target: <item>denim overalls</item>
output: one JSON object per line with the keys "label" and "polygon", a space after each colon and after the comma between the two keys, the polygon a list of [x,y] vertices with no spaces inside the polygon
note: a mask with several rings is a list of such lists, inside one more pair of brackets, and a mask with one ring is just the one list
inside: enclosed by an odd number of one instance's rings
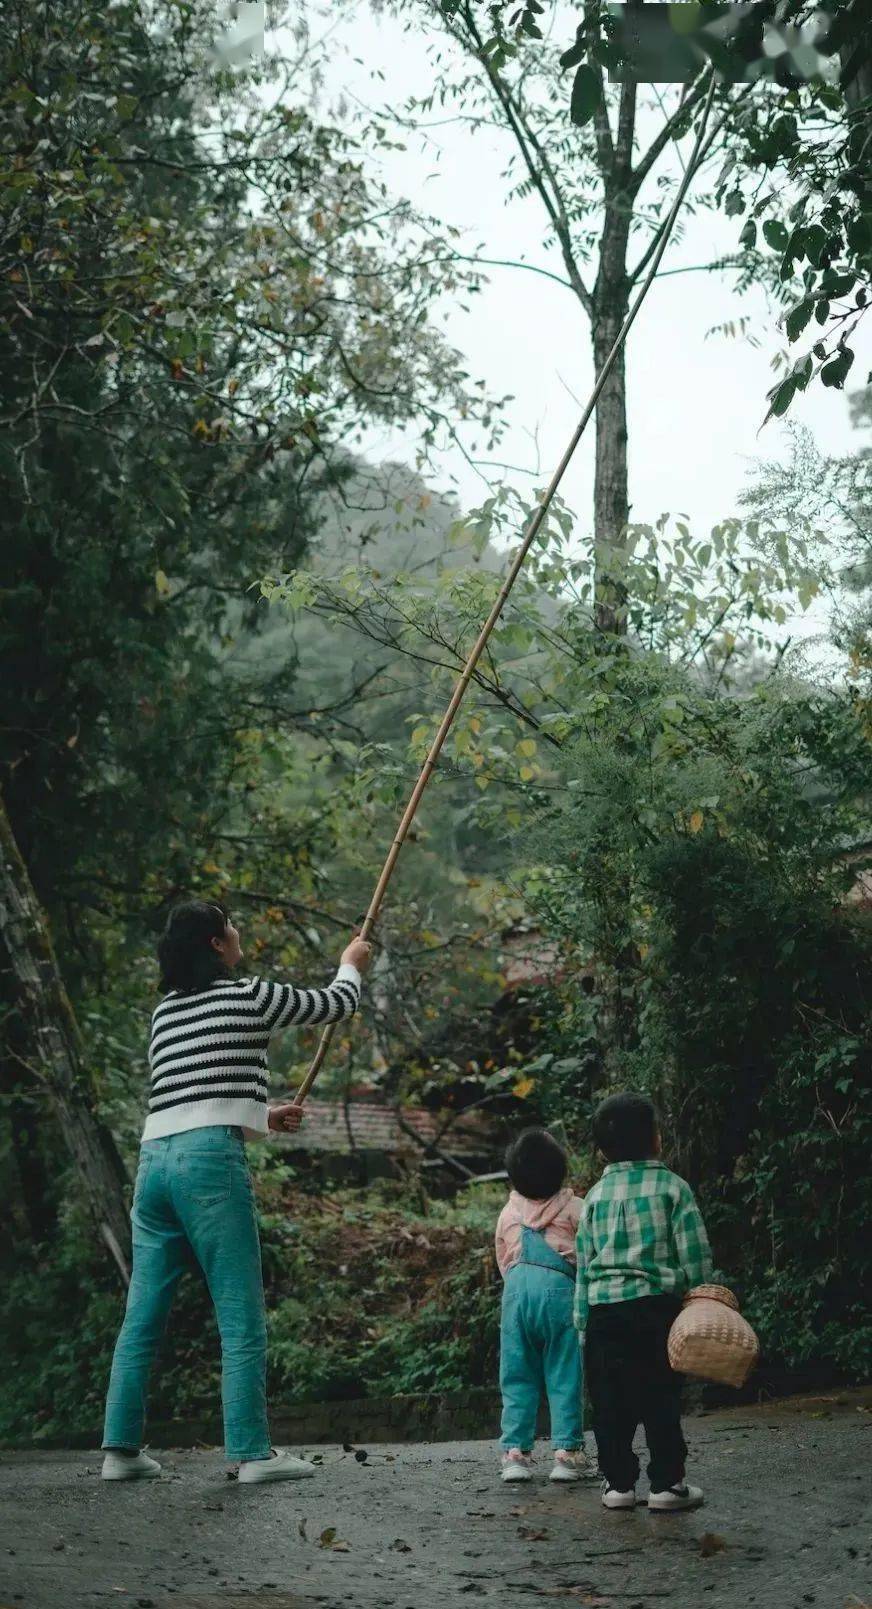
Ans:
{"label": "denim overalls", "polygon": [[577,1450],[583,1443],[581,1347],[573,1321],[575,1270],[570,1262],[551,1248],[542,1232],[522,1226],[521,1260],[509,1269],[504,1282],[501,1322],[500,1382],[503,1402],[501,1443],[504,1450],[515,1447],[528,1452],[534,1444],[539,1401],[544,1389],[549,1404],[553,1449]]}

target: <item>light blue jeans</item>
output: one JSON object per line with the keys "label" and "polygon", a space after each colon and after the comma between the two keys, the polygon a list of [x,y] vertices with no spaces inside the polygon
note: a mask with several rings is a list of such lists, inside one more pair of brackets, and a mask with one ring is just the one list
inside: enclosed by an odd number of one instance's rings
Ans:
{"label": "light blue jeans", "polygon": [[500,1385],[503,1400],[501,1446],[529,1451],[535,1440],[537,1413],[543,1390],[548,1399],[553,1449],[577,1450],[583,1445],[582,1358],[579,1337],[573,1325],[575,1270],[560,1254],[551,1249],[542,1233],[523,1227],[521,1260],[509,1270],[504,1283],[501,1320]]}
{"label": "light blue jeans", "polygon": [[180,1276],[191,1261],[191,1251],[202,1270],[215,1308],[222,1348],[222,1393],[226,1455],[232,1461],[268,1457],[271,1447],[266,1408],[266,1326],[259,1239],[253,1193],[241,1129],[214,1125],[172,1135],[142,1144],[132,1210],[133,1262],[125,1316],[115,1349],[106,1403],[103,1446],[136,1449],[141,1446],[149,1374]]}

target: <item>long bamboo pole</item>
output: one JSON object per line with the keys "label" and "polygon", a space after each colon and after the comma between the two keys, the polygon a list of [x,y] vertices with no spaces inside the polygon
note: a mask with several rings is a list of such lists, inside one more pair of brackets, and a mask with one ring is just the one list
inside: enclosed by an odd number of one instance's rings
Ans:
{"label": "long bamboo pole", "polygon": [[[398,857],[467,688],[569,464],[587,426],[604,385],[654,279],[682,203],[699,163],[716,83],[713,71],[701,115],[694,146],[670,212],[661,228],[660,239],[643,282],[606,359],[574,433],[531,519],[495,602],[464,665],[416,783],[404,811],[374,891],[359,934],[365,940],[372,932]],[[295,1105],[304,1103],[324,1062],[337,1025],[326,1026],[310,1066],[294,1097]]]}

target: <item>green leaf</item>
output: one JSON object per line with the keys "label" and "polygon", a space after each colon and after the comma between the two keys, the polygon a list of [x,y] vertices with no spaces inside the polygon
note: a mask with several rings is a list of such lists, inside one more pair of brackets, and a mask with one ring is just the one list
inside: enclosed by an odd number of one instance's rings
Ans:
{"label": "green leaf", "polygon": [[820,260],[829,238],[826,230],[820,224],[814,224],[802,231],[804,250],[805,255],[815,267],[819,266]]}
{"label": "green leaf", "polygon": [[600,74],[585,63],[579,67],[574,77],[570,107],[570,117],[573,124],[579,127],[586,125],[593,117],[602,99],[602,82]]}
{"label": "green leaf", "polygon": [[756,245],[757,235],[757,225],[753,218],[749,218],[744,225],[739,237],[739,243],[744,247],[751,249]]}
{"label": "green leaf", "polygon": [[872,243],[872,218],[865,214],[851,220],[848,224],[846,233],[848,244],[852,253],[859,256],[866,252]]}
{"label": "green leaf", "polygon": [[586,54],[585,29],[584,24],[579,24],[576,30],[576,38],[574,44],[560,56],[560,66],[567,69],[579,66],[584,61]]}
{"label": "green leaf", "polygon": [[854,352],[850,349],[844,346],[833,360],[824,365],[820,377],[823,384],[832,388],[841,389],[854,360]]}
{"label": "green leaf", "polygon": [[770,408],[766,417],[781,417],[786,413],[794,397],[797,387],[797,382],[795,376],[791,375],[777,386],[771,394]]}
{"label": "green leaf", "polygon": [[793,342],[799,337],[809,322],[812,314],[813,304],[812,299],[805,299],[796,306],[787,317],[786,324],[786,331],[789,341]]}
{"label": "green leaf", "polygon": [[741,214],[745,209],[745,202],[741,191],[737,190],[727,195],[724,206],[724,209],[727,216],[735,216]]}
{"label": "green leaf", "polygon": [[813,369],[813,361],[811,353],[796,361],[792,374],[799,390],[805,390],[812,375]]}
{"label": "green leaf", "polygon": [[773,250],[784,251],[788,242],[788,232],[785,226],[780,220],[768,219],[763,223],[762,232],[767,243]]}
{"label": "green leaf", "polygon": [[829,269],[822,278],[821,289],[830,297],[838,297],[846,295],[851,291],[856,283],[857,276],[853,273],[838,273]]}

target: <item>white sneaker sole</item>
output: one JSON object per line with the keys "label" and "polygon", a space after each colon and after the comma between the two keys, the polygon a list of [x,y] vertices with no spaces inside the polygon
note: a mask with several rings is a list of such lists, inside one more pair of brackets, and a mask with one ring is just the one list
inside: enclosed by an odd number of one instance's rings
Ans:
{"label": "white sneaker sole", "polygon": [[106,1472],[101,1470],[101,1479],[105,1481],[130,1481],[154,1479],[158,1478],[162,1472],[160,1467],[152,1469],[128,1471],[123,1470]]}
{"label": "white sneaker sole", "polygon": [[268,1468],[263,1472],[247,1472],[241,1469],[237,1480],[242,1484],[266,1484],[280,1481],[312,1479],[316,1472],[314,1468],[307,1470],[280,1467],[275,1469]]}
{"label": "white sneaker sole", "polygon": [[678,1513],[687,1512],[701,1507],[704,1502],[704,1496],[683,1501],[675,1501],[671,1503],[661,1502],[653,1502],[649,1499],[647,1505],[651,1513]]}
{"label": "white sneaker sole", "polygon": [[521,1466],[515,1467],[511,1467],[504,1469],[501,1473],[501,1478],[503,1482],[510,1483],[522,1483],[529,1482],[532,1478],[531,1471]]}
{"label": "white sneaker sole", "polygon": [[633,1509],[637,1504],[637,1498],[635,1493],[627,1495],[622,1493],[618,1498],[609,1499],[604,1496],[601,1501],[604,1508],[615,1511]]}
{"label": "white sneaker sole", "polygon": [[549,1477],[550,1481],[556,1483],[578,1483],[583,1477],[584,1471],[574,1469],[558,1464],[552,1470]]}

